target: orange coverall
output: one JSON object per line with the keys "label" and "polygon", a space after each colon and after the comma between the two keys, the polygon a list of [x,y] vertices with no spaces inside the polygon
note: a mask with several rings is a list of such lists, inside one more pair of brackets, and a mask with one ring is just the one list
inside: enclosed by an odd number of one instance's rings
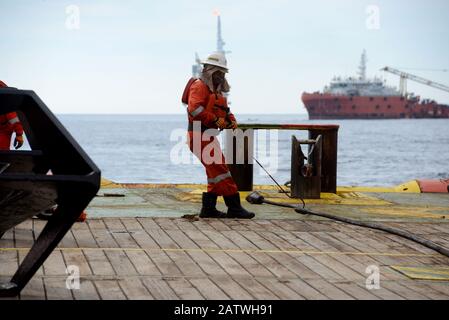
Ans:
{"label": "orange coverall", "polygon": [[[10,148],[12,133],[15,132],[17,136],[23,135],[23,128],[17,115],[16,112],[12,112],[0,115],[0,150],[10,150]],[[5,88],[8,86],[0,80],[0,88]]]}
{"label": "orange coverall", "polygon": [[[201,140],[201,150],[195,150],[194,145],[194,134],[192,126],[193,121],[200,121],[203,128],[202,130],[211,128],[218,129],[214,121],[218,118],[227,118],[228,121],[235,121],[235,117],[229,110],[226,99],[223,95],[211,92],[208,86],[198,78],[190,87],[188,98],[188,113],[189,127],[188,131],[189,145],[190,149],[201,162],[205,168],[208,182],[207,191],[215,194],[219,196],[228,196],[236,194],[238,190],[226,164],[218,140],[213,136],[204,135],[203,138],[196,132],[195,138]],[[202,157],[203,151],[207,146],[212,158],[221,158],[220,163],[214,162],[210,164],[205,162]],[[219,155],[215,155],[214,152],[219,152]]]}

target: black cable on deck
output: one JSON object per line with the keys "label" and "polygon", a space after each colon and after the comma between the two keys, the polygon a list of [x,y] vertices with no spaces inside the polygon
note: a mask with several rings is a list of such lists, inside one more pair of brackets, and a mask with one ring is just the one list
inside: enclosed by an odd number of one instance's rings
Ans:
{"label": "black cable on deck", "polygon": [[254,204],[259,204],[264,203],[279,206],[293,208],[298,213],[303,214],[307,214],[326,218],[354,225],[383,231],[415,242],[435,251],[449,258],[449,249],[432,241],[422,238],[407,231],[387,226],[373,222],[366,222],[338,216],[322,212],[317,212],[307,209],[301,208],[293,204],[279,203],[268,200],[256,192],[254,192],[247,197],[247,201]]}

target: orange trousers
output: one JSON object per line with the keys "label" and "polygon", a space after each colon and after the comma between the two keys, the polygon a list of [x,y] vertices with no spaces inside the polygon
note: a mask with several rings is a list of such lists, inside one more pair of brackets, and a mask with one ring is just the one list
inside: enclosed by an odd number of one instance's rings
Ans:
{"label": "orange trousers", "polygon": [[[215,136],[205,137],[201,138],[203,133],[188,131],[188,143],[190,149],[201,162],[205,168],[208,182],[207,187],[207,191],[220,196],[229,196],[237,193],[238,189],[225,162],[225,159],[222,153],[220,145]],[[204,139],[207,141],[202,141]]]}

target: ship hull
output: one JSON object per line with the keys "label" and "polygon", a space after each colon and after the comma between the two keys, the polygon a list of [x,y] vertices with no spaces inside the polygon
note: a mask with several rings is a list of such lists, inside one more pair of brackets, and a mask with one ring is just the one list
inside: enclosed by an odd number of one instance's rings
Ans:
{"label": "ship hull", "polygon": [[390,119],[413,118],[449,118],[449,106],[437,104],[435,102],[421,103],[414,99],[407,99],[401,96],[375,96],[371,97],[363,96],[354,96],[340,95],[321,93],[303,93],[302,100],[308,112],[310,119]]}

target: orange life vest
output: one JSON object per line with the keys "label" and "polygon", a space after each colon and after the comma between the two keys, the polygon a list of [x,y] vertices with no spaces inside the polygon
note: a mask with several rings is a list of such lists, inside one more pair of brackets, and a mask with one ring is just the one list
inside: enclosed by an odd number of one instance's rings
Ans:
{"label": "orange life vest", "polygon": [[230,111],[227,104],[227,99],[221,94],[212,92],[206,84],[201,79],[190,79],[184,91],[188,92],[187,97],[183,101],[187,101],[188,105],[187,109],[189,117],[189,123],[195,120],[199,120],[205,126],[209,128],[216,128],[214,121],[218,118],[227,118],[228,121],[235,121],[235,117]]}

